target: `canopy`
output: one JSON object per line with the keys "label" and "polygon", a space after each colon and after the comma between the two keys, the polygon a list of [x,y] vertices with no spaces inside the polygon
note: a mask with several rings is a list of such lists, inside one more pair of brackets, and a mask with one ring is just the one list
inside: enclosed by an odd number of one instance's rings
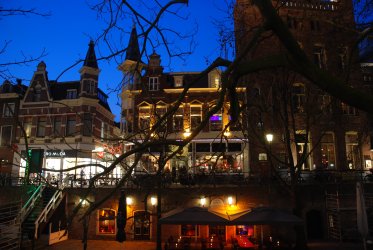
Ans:
{"label": "canopy", "polygon": [[254,225],[272,225],[295,224],[300,224],[304,221],[298,217],[285,211],[276,208],[266,207],[256,207],[250,213],[246,213],[239,217],[234,219],[229,223],[232,225],[245,225],[249,224]]}
{"label": "canopy", "polygon": [[209,211],[208,209],[200,207],[189,207],[191,208],[186,208],[182,210],[174,210],[167,214],[159,220],[161,224],[178,224],[201,225],[228,225],[229,223],[228,218],[221,217],[224,215],[219,216],[215,213]]}

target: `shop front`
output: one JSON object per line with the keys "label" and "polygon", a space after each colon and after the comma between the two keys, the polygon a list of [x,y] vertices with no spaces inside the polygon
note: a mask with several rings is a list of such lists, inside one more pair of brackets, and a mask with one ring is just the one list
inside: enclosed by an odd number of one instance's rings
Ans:
{"label": "shop front", "polygon": [[[64,182],[74,186],[78,185],[86,185],[91,178],[97,174],[103,172],[105,168],[109,166],[113,160],[113,155],[103,151],[91,150],[55,149],[44,149],[44,153],[42,169],[42,176],[49,182],[55,184]],[[106,178],[111,179],[119,179],[122,175],[122,171],[120,167],[116,167]],[[20,163],[19,177],[25,177],[26,162],[25,159],[21,158]],[[29,178],[33,178],[36,174],[31,174]],[[22,151],[23,155],[26,151]]]}

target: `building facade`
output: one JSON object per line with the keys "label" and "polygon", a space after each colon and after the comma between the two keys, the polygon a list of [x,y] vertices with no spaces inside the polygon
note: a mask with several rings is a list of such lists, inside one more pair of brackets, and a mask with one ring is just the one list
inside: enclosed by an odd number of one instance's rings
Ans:
{"label": "building facade", "polygon": [[[144,64],[139,58],[140,52],[133,53],[134,49],[129,49],[135,56],[127,53],[126,61],[118,68],[123,72],[125,81],[122,93],[122,119],[121,126],[124,137],[134,138],[140,142],[147,134],[152,133],[160,138],[179,139],[186,139],[200,123],[209,110],[215,105],[220,91],[221,78],[221,72],[216,69],[199,79],[199,72],[177,72],[167,73],[162,70],[160,55],[154,52],[149,58],[148,64]],[[165,169],[171,172],[176,176],[187,173],[192,176],[207,175],[212,172],[223,173],[239,173],[245,176],[249,174],[248,161],[248,148],[241,129],[240,124],[235,125],[229,124],[230,120],[228,112],[230,103],[226,102],[221,110],[211,116],[209,122],[197,136],[174,157],[167,162]],[[158,170],[157,157],[161,149],[151,149],[143,155],[136,170],[154,173]],[[150,132],[157,122],[176,102],[186,86],[194,82],[187,94],[175,112],[166,120],[161,125],[156,131]],[[129,48],[138,42],[135,27],[132,31]],[[246,94],[244,87],[238,90],[244,103]],[[171,147],[166,152],[176,151],[177,147]],[[130,148],[133,142],[129,141],[126,148]],[[141,78],[139,72],[144,72]]]}
{"label": "building facade", "polygon": [[[99,75],[100,71],[98,66],[94,49],[94,44],[91,40],[82,68],[80,70],[80,80],[65,82],[60,82],[49,80],[45,62],[39,63],[23,98],[20,102],[18,118],[19,125],[17,130],[16,139],[17,150],[13,162],[14,166],[13,171],[15,176],[23,177],[27,166],[24,158],[26,150],[35,149],[44,149],[44,155],[42,167],[44,178],[49,174],[57,181],[61,181],[69,176],[76,179],[87,180],[97,173],[102,172],[104,167],[108,166],[113,159],[114,155],[122,153],[120,143],[108,141],[113,138],[115,129],[114,118],[107,101],[107,96],[98,86]],[[120,175],[117,169],[112,175]],[[86,165],[80,168],[73,168],[80,165]],[[71,168],[69,171],[62,171]]]}
{"label": "building facade", "polygon": [[[253,97],[249,102],[248,116],[252,118],[250,126],[263,134],[269,133],[273,134],[274,138],[270,146],[278,167],[285,168],[289,162],[290,152],[286,149],[286,142],[293,142],[291,153],[296,165],[301,160],[303,152],[307,159],[302,164],[302,170],[324,169],[329,170],[366,170],[372,167],[372,157],[370,136],[372,129],[366,113],[344,103],[321,90],[304,77],[290,70],[265,70],[261,73],[253,74],[243,79],[248,85],[249,96]],[[358,59],[358,52],[354,49],[356,36],[353,32],[355,25],[353,13],[352,1],[345,1],[285,1],[273,1],[274,6],[281,5],[278,10],[279,15],[301,48],[315,65],[345,82],[352,87],[367,91],[361,72],[361,66]],[[255,28],[260,26],[264,22],[260,12],[250,1],[243,0],[237,2],[235,10],[235,26],[237,55],[242,54],[248,41],[254,36]],[[269,31],[263,34],[263,39],[245,58],[252,60],[260,59],[270,55],[289,54],[276,35]],[[258,171],[261,164],[261,157],[267,153],[268,145],[260,147],[250,147],[250,165]],[[258,104],[267,107],[265,111],[259,111],[253,107]],[[260,144],[258,138],[251,137],[252,144]],[[288,120],[284,121],[285,112]]]}
{"label": "building facade", "polygon": [[18,123],[18,113],[20,102],[24,95],[26,91],[27,87],[22,84],[20,80],[17,80],[17,84],[12,84],[8,81],[3,81],[5,82],[1,85],[0,98],[0,113],[1,111],[0,120],[1,127],[0,156],[0,165],[1,163],[0,172],[4,175],[3,177],[10,175],[12,167],[14,153],[16,140],[16,134]]}

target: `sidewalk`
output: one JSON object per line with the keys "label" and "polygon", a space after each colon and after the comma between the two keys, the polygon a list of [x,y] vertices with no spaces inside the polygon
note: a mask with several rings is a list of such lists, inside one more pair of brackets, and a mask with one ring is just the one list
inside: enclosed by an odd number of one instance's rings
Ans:
{"label": "sidewalk", "polygon": [[[89,240],[87,249],[92,250],[117,250],[121,249],[130,250],[156,250],[156,243],[149,241],[126,241],[121,243],[114,241],[93,240]],[[309,242],[308,245],[310,250],[363,250],[362,244],[350,242]],[[68,240],[47,247],[44,249],[53,250],[76,250],[83,249],[82,241],[78,240]],[[230,247],[224,248],[230,250]]]}

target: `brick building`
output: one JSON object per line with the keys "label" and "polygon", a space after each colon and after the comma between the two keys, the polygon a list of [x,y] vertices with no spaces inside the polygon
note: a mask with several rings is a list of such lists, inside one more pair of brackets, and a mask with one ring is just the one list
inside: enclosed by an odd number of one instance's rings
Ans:
{"label": "brick building", "polygon": [[1,111],[0,120],[1,127],[0,156],[0,165],[1,163],[0,172],[9,175],[11,172],[12,165],[14,152],[14,147],[16,140],[16,134],[18,123],[18,113],[20,102],[24,95],[26,91],[27,87],[22,84],[20,80],[17,80],[17,84],[12,84],[8,81],[3,81],[5,82],[1,85],[0,98],[0,113]]}
{"label": "brick building", "polygon": [[[221,82],[219,69],[212,70],[206,77],[198,78],[200,72],[175,72],[167,73],[162,70],[160,54],[153,53],[150,57],[147,65],[140,61],[136,30],[133,28],[126,59],[118,68],[123,72],[125,81],[122,93],[122,118],[121,127],[125,137],[134,136],[135,140],[141,141],[148,134],[155,124],[173,105],[177,101],[185,86],[198,79],[192,86],[171,119],[167,119],[158,130],[153,132],[158,136],[164,138],[178,139],[187,138],[194,129],[201,123],[202,119],[216,103]],[[228,113],[230,103],[226,102],[222,110],[211,116],[209,122],[200,134],[195,138],[180,152],[166,164],[166,169],[179,176],[180,171],[190,173],[194,175],[210,173],[215,164],[214,171],[221,173],[235,173],[248,174],[248,150],[239,124],[227,126],[230,120]],[[156,173],[157,155],[160,149],[150,149],[149,153],[144,154],[136,170]],[[244,103],[245,97],[245,88],[239,88],[238,90]],[[144,75],[140,78],[138,73],[144,71]],[[166,150],[174,151],[177,147]],[[131,143],[126,146],[130,147]]]}
{"label": "brick building", "polygon": [[[302,164],[302,170],[328,169],[333,170],[366,170],[372,167],[372,155],[369,137],[372,128],[365,113],[340,101],[318,88],[307,79],[292,71],[284,69],[268,70],[245,77],[244,81],[249,84],[248,91],[252,97],[249,101],[253,106],[259,103],[268,109],[264,112],[250,108],[248,117],[252,117],[250,126],[263,133],[272,133],[274,137],[271,147],[277,166],[286,168],[289,158],[289,153],[286,149],[286,141],[291,141],[293,158],[296,164],[302,160],[302,155],[307,155],[306,159]],[[279,15],[287,26],[295,39],[311,61],[320,68],[340,79],[344,79],[350,86],[366,91],[367,86],[363,80],[360,63],[358,59],[358,51],[354,49],[356,36],[354,32],[355,24],[352,5],[352,1],[294,1],[273,1],[274,5],[282,6],[278,9]],[[259,11],[249,0],[239,0],[235,9],[235,25],[237,54],[241,56],[247,43],[253,36],[256,30],[264,21]],[[275,35],[268,31],[263,34],[261,42],[246,57],[252,60],[263,58],[270,55],[289,54],[284,46]],[[260,165],[260,155],[266,153],[266,146],[258,147],[250,146],[250,166],[257,172]],[[258,138],[251,137],[251,145],[264,144],[258,142]],[[287,123],[283,117],[285,113],[290,117]],[[283,95],[287,96],[288,103],[284,102]],[[286,130],[290,131],[290,137],[286,134]]]}
{"label": "brick building", "polygon": [[[112,159],[106,153],[109,149],[113,149],[112,143],[108,143],[109,139],[113,137],[115,129],[114,118],[107,101],[107,95],[98,87],[99,75],[100,71],[98,66],[94,49],[94,44],[91,40],[82,68],[80,70],[80,80],[64,82],[49,80],[45,62],[40,62],[25,93],[23,98],[20,102],[18,120],[22,127],[18,126],[16,141],[18,152],[22,154],[28,149],[44,149],[43,168],[56,170],[51,175],[61,182],[69,173],[77,178],[88,179],[96,173],[103,171],[98,166],[87,166],[80,169],[62,173],[58,171],[84,164],[102,164],[106,166]],[[19,154],[15,154],[13,164],[20,167],[14,167],[13,171],[15,176],[24,176],[26,164]],[[49,172],[43,171],[45,177]],[[113,174],[121,174],[115,170]],[[22,130],[23,126],[26,136]]]}

